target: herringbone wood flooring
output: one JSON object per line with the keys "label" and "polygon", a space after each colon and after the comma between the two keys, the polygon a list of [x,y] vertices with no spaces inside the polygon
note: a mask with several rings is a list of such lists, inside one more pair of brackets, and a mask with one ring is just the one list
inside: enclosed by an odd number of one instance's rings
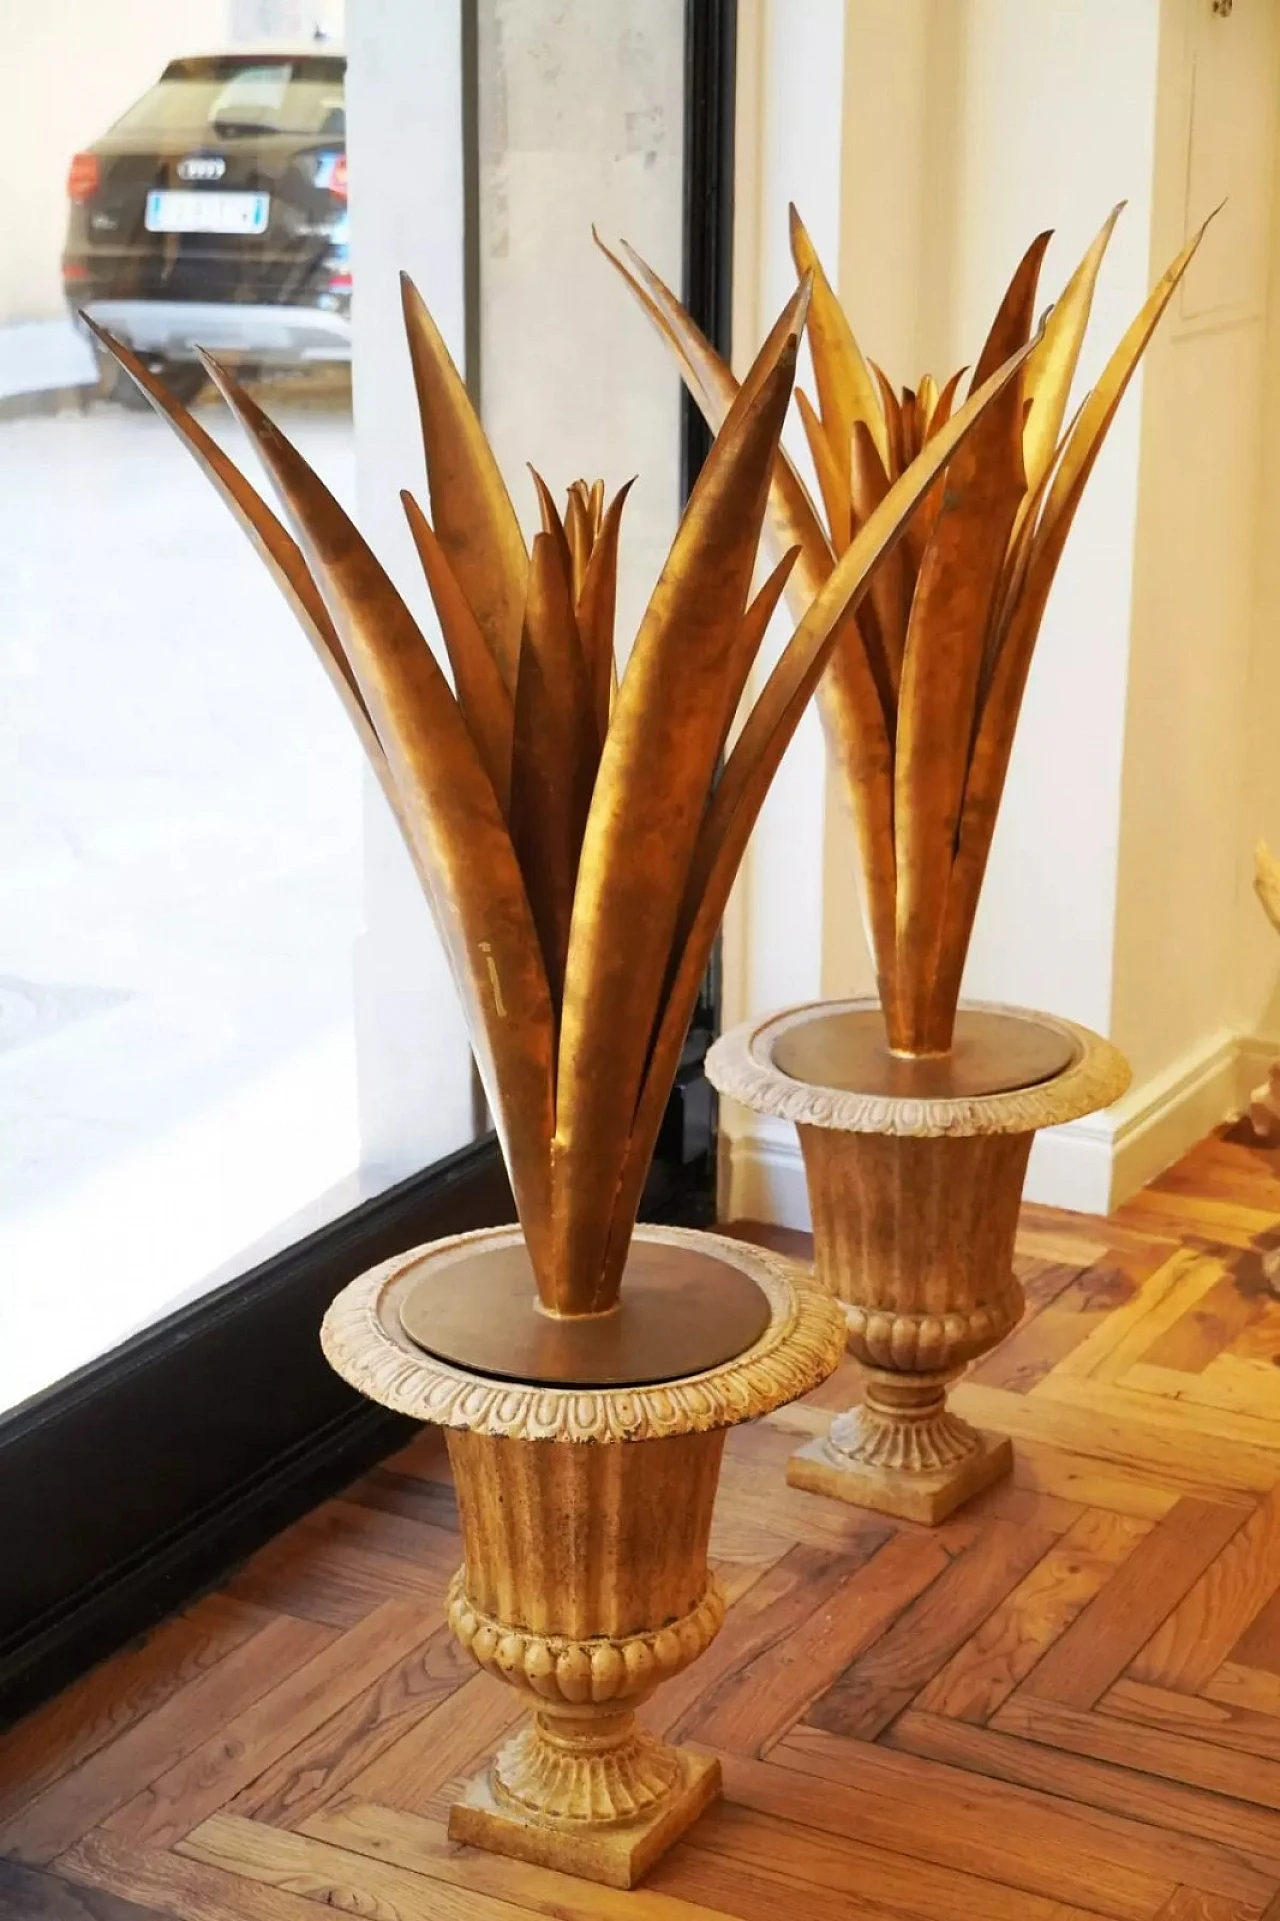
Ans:
{"label": "herringbone wood flooring", "polygon": [[1027,1209],[1020,1248],[1030,1310],[1019,1332],[957,1391],[961,1411],[1016,1438],[1016,1478],[932,1533],[787,1489],[786,1454],[855,1390],[850,1368],[812,1400],[730,1437],[713,1547],[734,1607],[711,1651],[651,1704],[653,1725],[723,1755],[727,1796],[631,1895],[449,1846],[443,1826],[455,1783],[490,1752],[517,1712],[507,1691],[470,1668],[441,1623],[440,1601],[459,1552],[444,1455],[428,1436],[272,1544],[230,1581],[0,1741],[0,1916],[90,1921],[311,1921],[324,1906],[378,1921],[695,1920],[713,1913],[754,1921],[1084,1921],[1231,1921],[1280,1916],[1280,1317],[1267,1268],[1280,1243],[1280,1157],[1223,1135],[1207,1142],[1108,1222]]}

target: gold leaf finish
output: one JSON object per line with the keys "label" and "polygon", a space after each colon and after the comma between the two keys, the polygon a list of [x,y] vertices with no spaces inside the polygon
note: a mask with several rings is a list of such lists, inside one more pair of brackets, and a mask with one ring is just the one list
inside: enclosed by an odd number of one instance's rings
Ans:
{"label": "gold leaf finish", "polygon": [[440,624],[453,675],[457,698],[503,814],[509,809],[513,747],[514,713],[512,698],[432,527],[411,493],[404,491],[402,501]]}
{"label": "gold leaf finish", "polygon": [[437,533],[510,692],[514,698],[528,565],[523,538],[502,477],[461,379],[421,297],[408,275],[402,275],[403,308],[422,427],[431,500]]}
{"label": "gold leaf finish", "polygon": [[[508,1168],[542,1306],[566,1317],[605,1311],[616,1302],[639,1199],[711,944],[753,821],[824,663],[848,628],[876,561],[900,539],[918,501],[1015,371],[1011,361],[933,438],[919,463],[894,481],[834,566],[822,525],[778,449],[815,275],[807,273],[779,316],[740,391],[701,337],[689,337],[689,367],[704,369],[719,427],[619,680],[613,635],[623,490],[607,501],[603,480],[571,482],[563,514],[541,476],[533,474],[543,526],[527,552],[503,479],[459,375],[416,289],[404,282],[404,309],[425,444],[430,513],[406,493],[404,505],[453,671],[452,688],[400,595],[348,516],[289,442],[224,369],[205,363],[261,457],[294,533],[277,522],[202,428],[127,351],[100,336],[186,443],[254,539],[333,677],[395,809],[452,967]],[[722,770],[719,764],[766,624],[781,593],[808,567],[804,616]],[[781,477],[783,505],[800,534],[755,600],[747,605],[767,503]],[[634,277],[657,323],[680,334],[675,296],[639,268]],[[882,717],[880,798],[890,794]],[[826,290],[824,315],[840,335]]]}
{"label": "gold leaf finish", "polygon": [[[900,538],[877,555],[862,604],[846,603],[818,693],[829,749],[851,804],[879,994],[891,1043],[901,1054],[926,1056],[949,1051],[969,944],[1030,660],[1065,539],[1096,454],[1141,353],[1200,241],[1198,233],[1165,274],[1065,435],[1062,426],[1098,276],[1119,207],[1109,217],[1030,346],[1039,271],[1050,234],[1038,234],[1018,265],[974,370],[974,388],[1021,352],[1019,377],[992,405],[981,427],[915,500]],[[801,550],[786,591],[797,617],[820,598],[824,580],[840,578],[839,555],[852,552],[904,471],[914,476],[945,435],[961,375],[940,384],[931,374],[901,391],[863,354],[794,207],[790,233],[795,266],[812,285],[809,336],[819,405],[796,396],[826,515],[825,531],[800,477],[781,452],[775,465],[769,516],[775,542]],[[691,393],[713,426],[720,425],[738,389],[732,374],[659,278],[628,249],[627,261],[608,255],[675,352]]]}
{"label": "gold leaf finish", "polygon": [[498,1228],[447,1240],[392,1260],[346,1287],[325,1318],[322,1340],[334,1369],[373,1400],[444,1425],[457,1494],[465,1560],[448,1590],[448,1623],[464,1649],[488,1675],[515,1688],[534,1716],[467,1787],[450,1812],[450,1837],[616,1886],[630,1886],[720,1790],[715,1759],[672,1746],[639,1727],[634,1710],[705,1651],[721,1627],[726,1606],[709,1562],[709,1539],[725,1430],[765,1414],[823,1380],[843,1354],[844,1328],[839,1306],[809,1277],[774,1254],[688,1230],[640,1228],[642,1241],[715,1255],[757,1285],[769,1304],[768,1325],[746,1352],[702,1373],[639,1388],[559,1389],[497,1380],[442,1362],[406,1339],[398,1307],[406,1281],[423,1260],[465,1270],[468,1258],[518,1239],[518,1229]]}
{"label": "gold leaf finish", "polygon": [[[797,1126],[812,1211],[817,1274],[845,1311],[848,1350],[864,1371],[862,1399],[792,1457],[787,1477],[794,1486],[932,1525],[1012,1467],[1010,1442],[975,1430],[947,1408],[947,1386],[964,1367],[1006,1337],[1018,1323],[1024,1297],[1014,1269],[1014,1241],[1026,1168],[1036,1130],[1076,1119],[1116,1099],[1129,1083],[1128,1066],[1110,1044],[1071,1022],[1014,1009],[971,1007],[962,1011],[972,1049],[963,1073],[964,1042],[942,1062],[903,1058],[879,1044],[892,1078],[880,1078],[850,1038],[874,1031],[872,1001],[800,1007],[741,1027],[717,1040],[706,1061],[708,1076],[721,1093]],[[1035,1063],[1064,1057],[1065,1066],[1030,1080]]]}

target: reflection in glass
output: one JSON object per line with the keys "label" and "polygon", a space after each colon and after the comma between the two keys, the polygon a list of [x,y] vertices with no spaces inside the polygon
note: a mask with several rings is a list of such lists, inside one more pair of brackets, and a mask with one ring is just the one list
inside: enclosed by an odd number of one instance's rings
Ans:
{"label": "reflection in glass", "polygon": [[[0,1406],[3,1410],[397,1178],[470,1138],[454,1110],[397,1156],[364,1059],[354,976],[370,920],[361,754],[328,687],[240,531],[130,383],[104,379],[74,316],[84,306],[134,346],[229,444],[233,430],[194,357],[196,342],[236,363],[344,504],[354,495],[344,63],[330,6],[313,52],[279,54],[280,41],[312,38],[297,6],[203,4],[176,10],[128,0],[106,12],[85,8],[71,75],[60,36],[29,8],[6,46],[29,188],[0,272],[0,1032]],[[467,1060],[452,1000],[443,1008],[439,1043]],[[406,864],[386,863],[377,888],[413,887]]]}

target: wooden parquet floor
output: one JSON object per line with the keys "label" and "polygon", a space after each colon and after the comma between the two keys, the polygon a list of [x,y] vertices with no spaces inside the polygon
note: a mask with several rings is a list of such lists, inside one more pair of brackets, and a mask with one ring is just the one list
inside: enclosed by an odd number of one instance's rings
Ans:
{"label": "wooden parquet floor", "polygon": [[786,1454],[854,1391],[848,1368],[809,1402],[731,1436],[713,1550],[734,1605],[718,1642],[650,1706],[653,1726],[722,1755],[727,1796],[631,1895],[450,1846],[444,1824],[456,1782],[486,1757],[514,1719],[509,1692],[468,1666],[443,1625],[439,1605],[459,1552],[444,1454],[427,1436],[271,1544],[231,1580],[0,1740],[0,1916],[6,1921],[313,1921],[324,1907],[378,1921],[704,1921],[712,1913],[756,1921],[1085,1921],[1237,1921],[1280,1916],[1280,1306],[1268,1278],[1280,1254],[1280,1157],[1223,1134],[1205,1143],[1108,1222],[1027,1209],[1019,1254],[1030,1306],[1023,1327],[956,1392],[962,1411],[1016,1439],[1015,1479],[932,1533],[786,1488]]}

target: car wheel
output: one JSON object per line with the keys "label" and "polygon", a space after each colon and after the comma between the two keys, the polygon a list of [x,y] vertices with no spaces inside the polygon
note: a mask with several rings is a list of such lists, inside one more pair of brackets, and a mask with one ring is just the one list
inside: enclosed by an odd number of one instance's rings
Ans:
{"label": "car wheel", "polygon": [[[147,411],[151,404],[131,376],[108,355],[98,355],[104,397],[132,411]],[[152,361],[149,369],[159,375],[172,395],[183,404],[191,405],[207,381],[203,368],[196,363]]]}

